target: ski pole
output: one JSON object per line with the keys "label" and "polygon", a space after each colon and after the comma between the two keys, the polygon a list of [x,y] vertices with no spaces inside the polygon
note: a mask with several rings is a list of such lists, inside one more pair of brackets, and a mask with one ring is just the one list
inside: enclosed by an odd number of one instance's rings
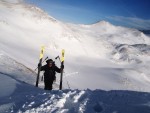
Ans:
{"label": "ski pole", "polygon": [[48,59],[48,55],[43,62],[42,63]]}
{"label": "ski pole", "polygon": [[[42,63],[46,61],[48,58],[47,56]],[[34,70],[36,71],[38,68],[38,67]]]}
{"label": "ski pole", "polygon": [[55,57],[56,61],[59,57],[60,64],[61,62],[61,61],[59,56]]}

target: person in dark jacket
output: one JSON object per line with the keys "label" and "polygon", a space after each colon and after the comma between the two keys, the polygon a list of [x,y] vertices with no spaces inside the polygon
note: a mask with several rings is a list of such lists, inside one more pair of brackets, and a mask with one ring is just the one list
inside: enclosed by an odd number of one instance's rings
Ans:
{"label": "person in dark jacket", "polygon": [[44,71],[44,80],[45,88],[43,89],[48,90],[52,90],[53,86],[52,88],[53,83],[56,79],[56,75],[55,77],[56,73],[56,72],[60,73],[64,67],[63,65],[61,68],[59,68],[57,67],[52,59],[50,59],[46,61],[47,64],[41,67],[41,71]]}

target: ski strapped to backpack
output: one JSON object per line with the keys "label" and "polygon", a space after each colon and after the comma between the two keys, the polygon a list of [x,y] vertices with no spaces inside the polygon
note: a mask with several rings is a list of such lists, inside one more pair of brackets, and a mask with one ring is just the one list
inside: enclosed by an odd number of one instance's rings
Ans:
{"label": "ski strapped to backpack", "polygon": [[60,83],[59,90],[62,90],[62,85],[63,75],[63,71],[64,59],[65,50],[63,48],[62,52],[61,61],[61,72]]}
{"label": "ski strapped to backpack", "polygon": [[38,66],[38,72],[36,82],[36,87],[38,87],[39,81],[40,72],[42,64],[42,60],[44,55],[43,56],[45,48],[43,45],[41,48],[40,54],[40,58]]}

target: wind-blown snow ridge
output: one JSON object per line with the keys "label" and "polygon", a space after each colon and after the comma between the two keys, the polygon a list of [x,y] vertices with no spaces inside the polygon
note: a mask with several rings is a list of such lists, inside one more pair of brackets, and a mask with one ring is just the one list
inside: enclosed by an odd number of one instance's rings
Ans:
{"label": "wind-blown snow ridge", "polygon": [[142,61],[142,57],[145,56],[149,57],[150,55],[150,45],[144,44],[137,44],[131,45],[123,44],[119,44],[121,45],[117,45],[115,49],[115,52],[114,50],[112,54],[115,56],[113,58],[116,60],[121,61],[134,62],[141,63]]}
{"label": "wind-blown snow ridge", "polygon": [[[47,93],[41,94],[35,97],[34,98],[34,99],[23,106],[23,109],[26,109],[25,113],[32,112],[43,112],[47,113],[52,112],[61,113],[59,112],[66,113],[97,113],[95,112],[101,113],[99,112],[108,113],[114,112],[129,113],[139,113],[143,112],[145,113],[149,113],[150,108],[149,107],[149,101],[146,99],[150,98],[150,97],[149,93],[128,91],[114,91],[109,91],[97,90],[93,91],[89,90],[82,91],[78,90],[65,90],[63,91],[52,91],[51,93]],[[38,108],[35,107],[37,103],[44,103],[37,107]],[[48,96],[50,98],[43,99]],[[41,100],[37,99],[39,98],[43,98]]]}
{"label": "wind-blown snow ridge", "polygon": [[[87,90],[82,91],[78,90],[70,90],[54,91],[48,92],[50,91],[44,91],[37,89],[32,90],[34,88],[28,85],[24,85],[18,84],[18,87],[17,85],[18,91],[23,85],[23,88],[27,90],[29,92],[19,92],[15,94],[11,95],[11,98],[4,100],[2,99],[1,103],[9,102],[11,104],[5,104],[0,107],[0,112],[10,112],[27,113],[31,113],[29,112],[36,113],[49,113],[53,112],[58,113],[92,113],[101,112],[106,113],[111,112],[132,113],[139,113],[143,112],[145,113],[149,113],[150,107],[149,109],[149,104],[150,94],[145,92],[126,91],[118,90],[107,91],[101,90],[93,90],[95,91]],[[10,109],[5,111],[7,105],[8,106],[12,109]],[[25,96],[20,94],[25,93]]]}

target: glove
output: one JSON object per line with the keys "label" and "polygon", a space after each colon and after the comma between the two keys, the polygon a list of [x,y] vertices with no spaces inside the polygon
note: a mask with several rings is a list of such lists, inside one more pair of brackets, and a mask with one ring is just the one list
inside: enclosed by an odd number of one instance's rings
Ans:
{"label": "glove", "polygon": [[61,69],[64,69],[64,65],[61,65]]}
{"label": "glove", "polygon": [[38,65],[38,67],[41,67],[42,66],[40,62]]}

